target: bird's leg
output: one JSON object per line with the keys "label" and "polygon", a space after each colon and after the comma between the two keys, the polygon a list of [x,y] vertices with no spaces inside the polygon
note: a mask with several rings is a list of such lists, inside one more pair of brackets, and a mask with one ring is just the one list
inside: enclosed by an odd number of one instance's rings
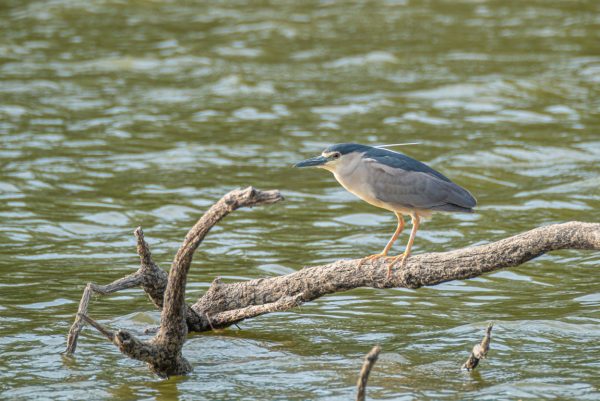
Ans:
{"label": "bird's leg", "polygon": [[392,268],[399,259],[401,263],[400,268],[404,267],[407,259],[410,255],[412,246],[413,245],[417,230],[418,230],[420,221],[418,214],[414,213],[412,215],[411,213],[412,228],[408,242],[405,251],[400,255],[394,258],[388,267],[388,278],[391,277]]}
{"label": "bird's leg", "polygon": [[405,222],[402,215],[397,212],[395,212],[396,215],[398,220],[398,224],[396,230],[393,235],[388,242],[385,247],[381,254],[386,257],[388,253],[391,248],[403,230],[405,225]]}
{"label": "bird's leg", "polygon": [[401,214],[395,212],[398,219],[397,227],[393,235],[386,245],[382,252],[377,254],[371,255],[363,258],[359,264],[359,268],[365,261],[375,259],[383,257],[386,257],[389,251],[400,234],[403,231],[405,224],[404,220]]}

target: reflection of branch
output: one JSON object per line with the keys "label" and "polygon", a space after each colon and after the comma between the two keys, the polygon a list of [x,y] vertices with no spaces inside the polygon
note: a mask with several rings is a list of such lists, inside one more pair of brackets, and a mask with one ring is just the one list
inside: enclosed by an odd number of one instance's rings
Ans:
{"label": "reflection of branch", "polygon": [[363,365],[361,370],[359,376],[357,383],[357,401],[364,401],[366,397],[366,391],[367,383],[369,376],[371,370],[378,358],[381,348],[378,346],[374,346],[371,350],[365,357]]}
{"label": "reflection of branch", "polygon": [[462,368],[468,370],[474,370],[478,365],[480,360],[485,358],[488,352],[490,347],[491,337],[491,332],[493,327],[493,323],[490,323],[487,328],[485,335],[480,344],[475,345],[469,357],[466,362],[462,366]]}

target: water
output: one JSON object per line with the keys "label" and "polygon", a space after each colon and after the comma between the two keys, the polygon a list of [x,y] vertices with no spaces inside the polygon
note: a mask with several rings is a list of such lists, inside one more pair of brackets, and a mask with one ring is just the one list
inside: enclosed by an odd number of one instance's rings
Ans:
{"label": "water", "polygon": [[[60,356],[85,282],[108,283],[136,269],[133,228],[143,225],[157,262],[166,269],[188,228],[210,204],[234,187],[280,188],[287,200],[275,206],[235,212],[210,234],[196,254],[187,289],[190,302],[202,294],[216,275],[228,282],[284,274],[308,265],[372,254],[383,247],[394,228],[395,216],[353,199],[324,171],[291,170],[291,163],[316,154],[329,143],[352,141],[374,144],[420,141],[404,152],[429,163],[474,193],[480,204],[474,216],[437,216],[422,225],[414,252],[442,251],[495,240],[538,226],[571,220],[598,221],[600,157],[600,65],[597,2],[445,1],[385,1],[364,3],[300,2],[210,4],[197,2],[51,1],[12,1],[0,4],[0,224],[0,399],[215,399],[351,400],[363,355],[376,343],[384,349],[370,379],[369,399],[600,399],[600,291],[595,269],[600,261],[598,252],[566,251],[552,253],[517,268],[415,291],[362,289],[325,297],[290,312],[267,315],[222,332],[191,335],[183,350],[195,368],[190,376],[161,382],[141,362],[125,359],[94,330],[84,330],[75,359]],[[109,326],[140,332],[159,318],[139,289],[93,300],[89,314]],[[473,375],[457,370],[489,321],[496,323],[489,357]],[[404,233],[394,250],[399,253],[408,236]]]}

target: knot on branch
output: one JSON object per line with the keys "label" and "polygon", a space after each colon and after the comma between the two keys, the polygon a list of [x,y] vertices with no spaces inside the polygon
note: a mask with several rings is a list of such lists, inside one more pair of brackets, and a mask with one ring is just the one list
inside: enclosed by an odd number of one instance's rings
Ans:
{"label": "knot on branch", "polygon": [[[410,268],[406,267],[400,271],[399,278],[400,284],[399,286],[410,289],[417,289],[422,287],[421,279],[423,278],[418,275],[415,271],[414,273]],[[410,265],[410,260],[409,263]]]}
{"label": "knot on branch", "polygon": [[215,292],[215,293],[219,291],[221,287],[222,283],[221,277],[216,277],[212,282],[208,290],[210,292]]}
{"label": "knot on branch", "polygon": [[135,345],[134,337],[128,332],[120,329],[115,335],[113,340],[122,352],[129,354],[132,352]]}

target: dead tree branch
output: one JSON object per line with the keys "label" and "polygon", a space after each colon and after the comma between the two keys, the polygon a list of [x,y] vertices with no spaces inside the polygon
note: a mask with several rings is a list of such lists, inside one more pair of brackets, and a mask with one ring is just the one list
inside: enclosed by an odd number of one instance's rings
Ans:
{"label": "dead tree branch", "polygon": [[380,346],[374,346],[371,350],[365,357],[359,376],[357,383],[357,401],[365,401],[366,397],[366,389],[369,376],[371,370],[377,360],[381,350]]}
{"label": "dead tree branch", "polygon": [[140,267],[136,272],[117,280],[110,284],[105,286],[101,286],[93,283],[88,283],[84,291],[75,320],[69,331],[67,339],[67,346],[65,353],[68,355],[74,354],[77,344],[78,337],[83,327],[83,318],[87,313],[90,300],[93,294],[107,295],[114,292],[139,286],[141,286],[148,295],[152,303],[158,308],[162,308],[164,292],[167,285],[167,273],[158,267],[153,261],[149,247],[145,240],[141,226],[134,231],[137,241],[137,252],[140,258]]}
{"label": "dead tree branch", "polygon": [[[428,253],[411,256],[404,268],[394,270],[391,278],[387,279],[387,262],[383,259],[375,260],[370,264],[360,265],[361,259],[336,261],[331,264],[309,267],[287,275],[233,283],[225,283],[215,280],[209,289],[191,308],[199,318],[191,326],[191,330],[198,331],[212,330],[206,317],[222,312],[244,308],[254,305],[261,305],[273,303],[285,297],[301,296],[303,302],[311,301],[327,294],[349,290],[360,287],[385,288],[402,287],[415,289],[424,286],[431,286],[449,281],[473,278],[492,271],[519,265],[550,251],[565,249],[591,249],[600,250],[600,223],[569,222],[541,227],[489,244],[439,253]],[[224,327],[232,322],[220,322],[218,327]]]}
{"label": "dead tree branch", "polygon": [[[270,204],[283,199],[278,191],[258,191],[252,188],[230,192],[209,209],[188,233],[172,264],[169,275],[155,264],[141,229],[135,231],[140,267],[136,272],[104,287],[91,283],[86,286],[75,320],[69,332],[66,351],[69,355],[75,351],[78,336],[85,322],[92,323],[92,319],[86,316],[92,293],[107,294],[123,289],[139,286],[147,293],[152,303],[162,311],[160,326],[154,339],[147,343],[141,342],[125,331],[120,330],[112,334],[112,341],[128,356],[148,362],[152,370],[163,376],[184,373],[191,369],[181,354],[181,347],[188,331],[204,331],[228,327],[242,320],[273,312],[287,310],[330,293],[345,291],[360,287],[385,288],[397,287],[414,288],[435,285],[446,281],[469,279],[495,270],[519,265],[547,252],[562,249],[600,249],[600,223],[572,222],[541,227],[489,244],[440,253],[428,253],[411,256],[403,268],[395,269],[391,277],[387,278],[387,263],[383,258],[361,266],[361,259],[338,261],[325,265],[309,267],[287,275],[234,283],[224,283],[216,279],[204,295],[191,306],[184,303],[186,280],[194,252],[212,227],[232,211],[240,207]],[[100,328],[95,321],[92,326]]]}
{"label": "dead tree branch", "polygon": [[94,292],[102,295],[106,295],[118,291],[130,288],[135,287],[141,284],[141,279],[139,273],[137,272],[120,279],[108,285],[104,286],[100,286],[93,283],[88,283],[85,288],[80,303],[76,318],[69,331],[67,338],[67,347],[65,351],[67,355],[73,354],[76,348],[78,337],[83,327],[84,316],[87,312],[90,300]]}
{"label": "dead tree branch", "polygon": [[[81,312],[77,317],[89,323],[103,334],[119,348],[123,353],[132,358],[146,362],[151,370],[159,376],[164,377],[189,373],[192,368],[188,361],[183,357],[181,350],[187,334],[186,315],[188,311],[185,301],[185,291],[187,275],[190,268],[194,252],[211,228],[231,212],[241,207],[249,207],[274,203],[283,199],[278,191],[258,191],[252,188],[230,192],[209,209],[188,232],[172,263],[163,299],[153,303],[158,306],[162,306],[160,326],[157,334],[151,341],[144,342],[136,338],[130,333],[124,330],[118,330],[115,334]],[[139,229],[138,244],[138,250],[143,266],[156,266],[152,261],[149,250]],[[149,289],[154,290],[159,287],[153,284],[147,288],[142,282],[142,287],[150,295]]]}
{"label": "dead tree branch", "polygon": [[[89,303],[93,294],[106,295],[114,292],[139,286],[147,293],[150,300],[157,308],[162,309],[165,290],[167,286],[168,274],[153,261],[149,246],[145,240],[143,230],[139,226],[134,232],[137,242],[136,250],[140,258],[140,267],[137,271],[106,286],[102,286],[92,283],[88,283],[84,291],[75,320],[70,329],[67,338],[67,347],[64,354],[71,355],[75,352],[79,335],[83,327],[82,316],[87,314]],[[189,331],[194,331],[194,327],[206,327],[206,330],[226,327],[246,318],[280,310],[285,305],[289,305],[288,309],[297,306],[284,301],[277,303],[278,308],[271,307],[253,308],[245,312],[253,312],[244,317],[239,313],[228,313],[215,317],[216,324],[212,326],[207,322],[212,319],[207,315],[199,316],[186,303],[186,321]],[[219,213],[208,213],[192,228],[191,233],[196,227],[196,248],[212,227],[228,214],[235,209],[229,210],[223,207],[224,202],[232,202],[231,198],[243,191],[233,191],[226,195],[216,204],[211,209],[217,208]],[[250,186],[245,191],[257,197],[256,205],[274,203],[284,199],[278,191],[257,191]],[[225,320],[230,316],[233,320]],[[233,316],[241,317],[236,320]],[[197,226],[202,222],[202,227]]]}
{"label": "dead tree branch", "polygon": [[488,352],[490,347],[491,337],[491,332],[493,327],[493,323],[490,323],[487,328],[485,335],[480,344],[476,344],[473,348],[471,353],[469,357],[466,362],[462,365],[462,369],[470,370],[474,370],[478,365],[480,360],[486,358]]}

